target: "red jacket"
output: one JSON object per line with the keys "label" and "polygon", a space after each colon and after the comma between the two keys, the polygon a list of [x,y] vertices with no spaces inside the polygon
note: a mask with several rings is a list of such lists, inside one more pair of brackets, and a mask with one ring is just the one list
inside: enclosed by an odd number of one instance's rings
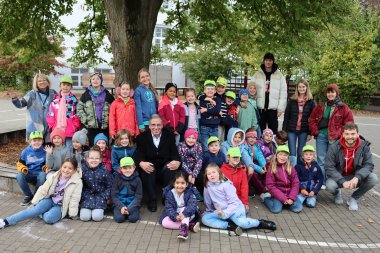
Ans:
{"label": "red jacket", "polygon": [[173,131],[176,131],[181,134],[184,132],[185,128],[185,109],[183,103],[179,100],[181,99],[177,98],[178,100],[177,104],[173,108],[170,101],[165,93],[164,95],[161,102],[159,103],[158,112],[163,121],[163,126],[166,127],[171,127]]}
{"label": "red jacket", "polygon": [[289,176],[286,170],[286,165],[277,165],[277,171],[274,175],[270,169],[271,165],[269,163],[268,166],[269,170],[266,174],[266,186],[273,198],[278,199],[282,204],[288,199],[296,200],[299,190],[299,185],[300,185],[297,173],[294,167],[292,165],[291,172]]}
{"label": "red jacket", "polygon": [[135,103],[134,99],[130,98],[129,102],[125,103],[121,98],[117,98],[110,106],[109,121],[109,128],[110,136],[115,136],[119,130],[126,129],[130,132],[132,136],[137,136],[139,133],[137,121],[136,116],[136,110]]}
{"label": "red jacket", "polygon": [[241,164],[240,164],[235,168],[230,165],[226,163],[225,163],[221,166],[221,170],[224,175],[231,181],[236,189],[237,197],[241,200],[244,205],[248,205],[248,183],[246,171],[246,166]]}
{"label": "red jacket", "polygon": [[[341,101],[338,105],[336,105],[330,117],[328,125],[328,139],[332,140],[340,138],[340,137],[343,132],[343,126],[348,122],[354,122],[354,120],[352,112],[348,106]],[[309,121],[309,130],[312,136],[317,137],[319,133],[318,126],[323,116],[324,111],[326,107],[326,104],[321,105],[319,103],[313,110],[310,116]]]}
{"label": "red jacket", "polygon": [[108,147],[103,151],[101,151],[102,159],[102,164],[103,162],[107,170],[111,173],[114,171],[112,171],[111,158],[111,151]]}

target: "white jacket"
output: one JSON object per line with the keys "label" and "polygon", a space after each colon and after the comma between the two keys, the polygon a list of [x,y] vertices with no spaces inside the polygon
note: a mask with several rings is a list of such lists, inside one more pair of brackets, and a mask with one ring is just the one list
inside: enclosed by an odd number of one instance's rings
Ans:
{"label": "white jacket", "polygon": [[[79,204],[81,197],[82,189],[83,185],[80,174],[76,171],[71,177],[64,188],[64,196],[61,211],[63,219],[67,214],[71,217],[78,216]],[[33,199],[31,204],[35,205],[43,199],[48,198],[53,194],[56,186],[58,182],[60,174],[60,169],[52,175],[53,176],[48,177],[44,184],[40,186]]]}
{"label": "white jacket", "polygon": [[[271,74],[270,83],[270,89],[269,102],[268,109],[277,110],[280,112],[284,112],[286,107],[287,101],[287,86],[285,77],[278,69],[273,73]],[[265,101],[265,89],[266,77],[264,71],[260,68],[254,75],[252,81],[256,83],[257,95],[257,105],[259,109],[263,109]]]}

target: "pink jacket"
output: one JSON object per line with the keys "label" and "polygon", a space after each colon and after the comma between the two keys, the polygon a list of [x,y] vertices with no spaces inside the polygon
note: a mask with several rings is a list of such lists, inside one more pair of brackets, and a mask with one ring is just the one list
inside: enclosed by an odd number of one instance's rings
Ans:
{"label": "pink jacket", "polygon": [[177,98],[178,100],[177,104],[173,108],[170,101],[167,96],[168,95],[164,94],[162,100],[159,104],[158,111],[158,113],[161,117],[163,121],[163,126],[165,127],[169,127],[181,134],[184,132],[185,128],[185,108],[183,104],[180,100],[181,99]]}
{"label": "pink jacket", "polygon": [[277,173],[273,174],[270,168],[271,166],[269,163],[268,167],[269,169],[266,175],[266,185],[271,195],[282,203],[283,203],[288,199],[296,200],[299,190],[299,185],[300,185],[297,173],[294,167],[292,165],[291,174],[289,176],[286,170],[286,165],[282,165],[278,164],[277,167]]}
{"label": "pink jacket", "polygon": [[110,136],[115,136],[120,129],[126,129],[130,132],[132,136],[138,136],[139,132],[136,116],[136,108],[134,99],[130,98],[129,102],[125,103],[121,98],[117,98],[111,105],[110,109],[109,118],[109,128]]}
{"label": "pink jacket", "polygon": [[[66,116],[66,123],[65,136],[68,137],[72,137],[77,130],[79,129],[80,125],[80,119],[77,115],[77,105],[78,101],[76,97],[70,92],[66,97],[66,105],[67,109]],[[52,101],[50,104],[46,118],[49,129],[54,130],[57,124],[57,119],[59,106],[61,98],[62,98],[61,93],[59,93],[54,96]]]}

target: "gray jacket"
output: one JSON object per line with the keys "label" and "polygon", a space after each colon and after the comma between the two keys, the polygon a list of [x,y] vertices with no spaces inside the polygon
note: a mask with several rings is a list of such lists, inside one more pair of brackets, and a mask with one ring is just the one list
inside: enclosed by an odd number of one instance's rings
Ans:
{"label": "gray jacket", "polygon": [[[346,180],[342,174],[345,167],[344,149],[341,144],[339,139],[332,143],[329,147],[325,161],[324,166],[327,173],[327,177],[333,179],[341,187]],[[355,152],[354,163],[354,170],[355,176],[361,181],[368,177],[370,173],[372,173],[374,166],[372,158],[372,154],[370,148],[370,142],[366,140],[361,136],[359,136],[361,143]]]}

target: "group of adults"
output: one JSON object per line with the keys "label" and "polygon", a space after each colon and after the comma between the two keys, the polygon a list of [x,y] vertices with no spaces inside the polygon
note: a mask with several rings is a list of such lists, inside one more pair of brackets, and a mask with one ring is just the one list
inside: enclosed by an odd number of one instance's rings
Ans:
{"label": "group of adults", "polygon": [[[312,135],[316,140],[317,160],[323,171],[327,171],[326,189],[334,195],[336,203],[341,204],[339,188],[345,188],[352,189],[359,188],[352,196],[357,199],[374,186],[378,181],[377,176],[372,172],[374,167],[368,141],[359,135],[357,126],[345,129],[344,125],[355,122],[349,107],[341,101],[337,84],[329,84],[326,89],[326,98],[324,102],[316,104],[313,99],[308,82],[304,80],[298,81],[295,93],[288,101],[286,79],[279,69],[273,54],[267,52],[259,69],[254,75],[252,81],[256,83],[257,95],[256,99],[260,117],[259,124],[261,129],[269,128],[276,134],[278,130],[278,118],[284,113],[283,129],[287,132],[291,159],[294,164],[301,161],[302,148]],[[137,147],[136,164],[141,168],[141,176],[147,193],[149,210],[156,211],[157,207],[155,183],[158,176],[162,179],[164,185],[168,184],[173,174],[180,166],[180,159],[176,148],[174,136],[162,130],[163,126],[162,120],[158,115],[154,115],[149,122],[149,131],[143,131],[136,140]],[[32,131],[42,131],[45,135],[45,140],[49,141],[49,133],[46,121],[46,116],[49,105],[55,93],[47,76],[43,74],[37,74],[33,81],[33,89],[21,98],[17,98],[15,94],[11,94],[13,104],[18,108],[27,107],[26,136]],[[88,130],[89,143],[91,142],[96,134],[100,132],[108,135],[108,126],[102,122],[109,122],[103,117],[108,117],[109,107],[113,100],[113,96],[102,85],[102,75],[91,75],[91,85],[81,96],[82,105],[93,110],[93,118],[88,118],[85,125]]]}

